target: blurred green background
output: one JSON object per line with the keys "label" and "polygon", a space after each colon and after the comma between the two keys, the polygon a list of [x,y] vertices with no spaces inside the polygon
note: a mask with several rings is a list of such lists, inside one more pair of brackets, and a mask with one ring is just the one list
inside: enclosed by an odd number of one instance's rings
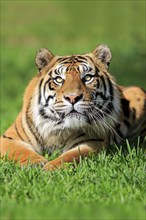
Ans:
{"label": "blurred green background", "polygon": [[124,85],[136,85],[146,87],[146,81],[145,72],[146,68],[145,61],[145,1],[140,0],[112,1],[25,1],[2,1],[1,2],[1,99],[2,131],[9,126],[21,108],[22,102],[22,96],[25,88],[28,82],[37,71],[34,60],[36,52],[39,48],[44,47],[48,48],[55,54],[62,55],[83,53],[92,51],[98,44],[102,43],[106,44],[111,48],[113,56],[110,71],[115,77],[118,83]]}

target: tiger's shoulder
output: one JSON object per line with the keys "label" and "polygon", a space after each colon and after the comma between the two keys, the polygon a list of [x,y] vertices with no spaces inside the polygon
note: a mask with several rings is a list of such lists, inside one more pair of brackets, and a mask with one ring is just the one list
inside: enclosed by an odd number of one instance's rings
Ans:
{"label": "tiger's shoulder", "polygon": [[[124,139],[128,139],[132,141],[138,137],[140,135],[142,140],[146,135],[146,92],[143,88],[136,86],[131,86],[127,87],[119,86],[119,89],[120,88],[122,93],[121,102],[121,113],[122,111],[120,118],[121,123],[118,124],[117,128],[117,132],[121,138],[122,137]],[[120,142],[120,141],[118,137],[115,139],[119,140],[116,142]]]}

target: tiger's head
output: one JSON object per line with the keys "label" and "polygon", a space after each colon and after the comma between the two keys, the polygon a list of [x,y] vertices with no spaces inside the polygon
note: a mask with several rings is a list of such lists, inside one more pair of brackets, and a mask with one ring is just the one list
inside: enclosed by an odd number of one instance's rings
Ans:
{"label": "tiger's head", "polygon": [[105,45],[98,45],[93,52],[81,55],[63,56],[54,56],[51,52],[46,49],[40,49],[36,56],[36,61],[39,71],[39,78],[40,80],[37,89],[38,96],[36,96],[34,111],[34,120],[37,126],[42,124],[52,131],[63,129],[80,129],[88,127],[86,126],[97,128],[100,130],[111,130],[117,119],[120,109],[120,92],[112,76],[108,72],[108,67],[112,57],[110,49]]}

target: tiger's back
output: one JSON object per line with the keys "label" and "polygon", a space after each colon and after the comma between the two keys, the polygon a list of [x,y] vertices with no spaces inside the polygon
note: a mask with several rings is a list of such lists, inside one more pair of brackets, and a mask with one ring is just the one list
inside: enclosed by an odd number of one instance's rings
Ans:
{"label": "tiger's back", "polygon": [[[27,87],[25,92],[22,110],[13,125],[5,132],[1,138],[1,156],[8,154],[9,158],[18,161],[22,164],[26,164],[29,158],[29,163],[40,163],[45,164],[44,169],[51,170],[61,166],[66,162],[79,161],[80,156],[86,156],[92,152],[98,152],[102,149],[108,147],[111,143],[115,142],[119,143],[127,138],[132,141],[139,135],[143,137],[146,135],[146,94],[144,90],[138,87],[120,87],[115,81],[108,71],[108,66],[112,57],[111,52],[107,46],[103,45],[99,45],[92,53],[82,55],[64,56],[54,56],[52,53],[45,49],[40,50],[37,54],[36,61],[39,71],[38,75],[34,77]],[[60,149],[61,155],[53,161],[48,162],[44,157],[40,155],[46,148],[50,154],[56,149]]]}

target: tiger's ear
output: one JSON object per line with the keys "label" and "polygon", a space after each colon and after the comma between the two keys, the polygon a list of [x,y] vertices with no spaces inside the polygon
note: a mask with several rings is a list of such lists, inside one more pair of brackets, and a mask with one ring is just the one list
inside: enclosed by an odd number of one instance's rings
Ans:
{"label": "tiger's ear", "polygon": [[108,46],[104,45],[98,45],[93,52],[94,56],[98,59],[105,64],[106,68],[108,69],[110,62],[112,58],[112,54]]}
{"label": "tiger's ear", "polygon": [[37,66],[39,70],[40,71],[46,66],[50,63],[54,56],[51,52],[44,48],[41,49],[37,52],[35,61]]}

